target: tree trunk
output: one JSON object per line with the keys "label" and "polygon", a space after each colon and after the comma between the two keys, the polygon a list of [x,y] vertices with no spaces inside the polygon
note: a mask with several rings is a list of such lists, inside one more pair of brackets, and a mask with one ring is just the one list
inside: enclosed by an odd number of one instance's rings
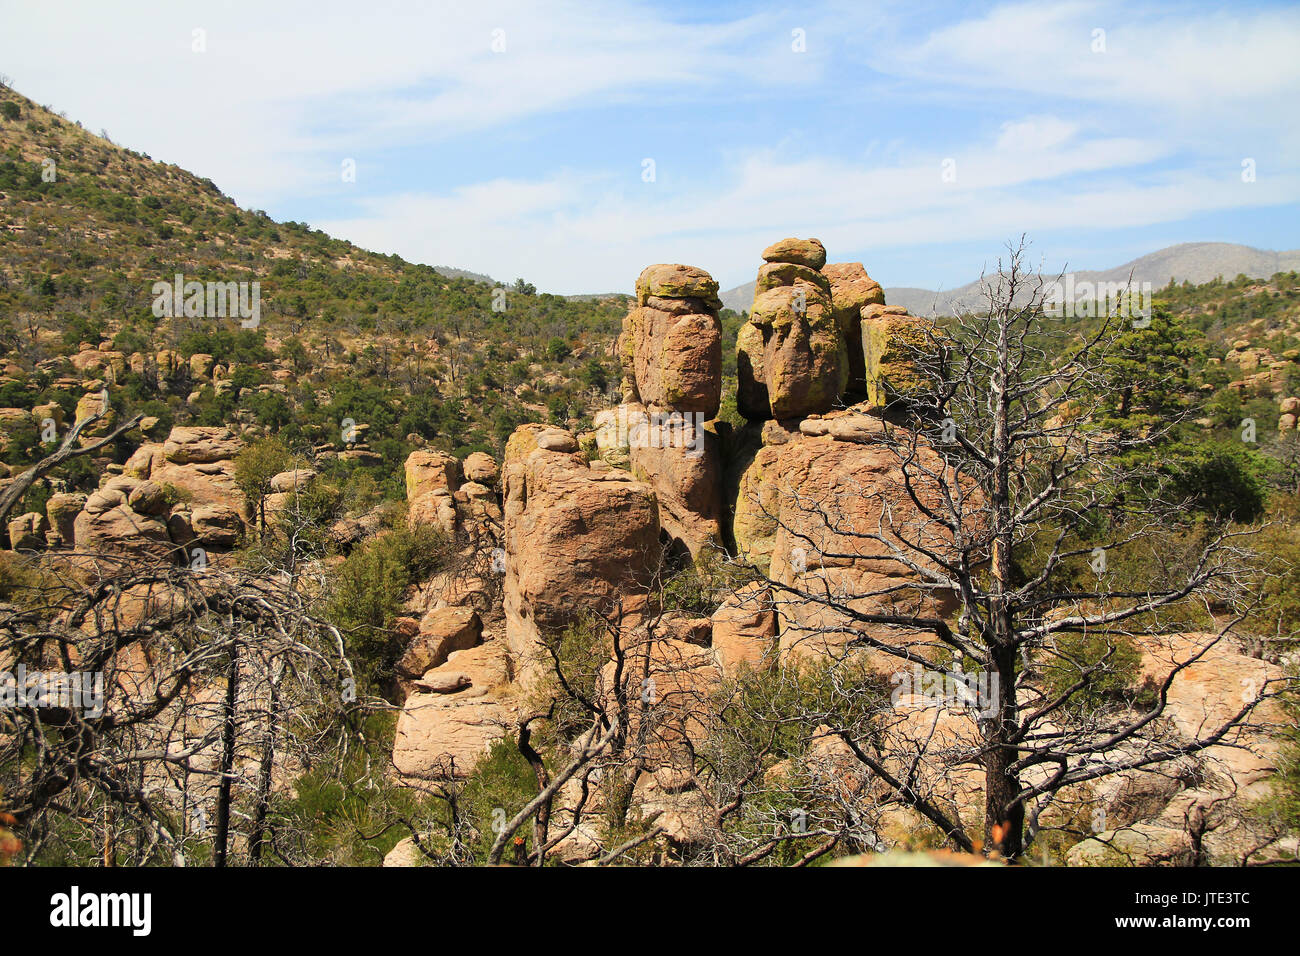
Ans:
{"label": "tree trunk", "polygon": [[991,672],[998,681],[993,691],[996,696],[996,714],[989,719],[983,736],[987,751],[984,760],[986,793],[985,810],[985,846],[1009,860],[1016,860],[1023,850],[1024,806],[1016,800],[1022,790],[1018,774],[1011,769],[1019,754],[1014,746],[1007,746],[1006,742],[1016,727],[1017,713],[1014,670],[1016,653],[1014,646],[991,648]]}
{"label": "tree trunk", "polygon": [[224,711],[224,724],[222,736],[221,777],[219,787],[214,854],[214,866],[221,868],[226,866],[230,816],[230,810],[235,743],[235,706],[238,682],[238,642],[231,646]]}

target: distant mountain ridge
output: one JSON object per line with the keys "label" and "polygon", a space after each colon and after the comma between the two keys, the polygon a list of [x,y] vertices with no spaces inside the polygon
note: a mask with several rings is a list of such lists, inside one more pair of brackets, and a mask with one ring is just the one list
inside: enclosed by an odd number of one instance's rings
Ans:
{"label": "distant mountain ridge", "polygon": [[[1267,278],[1278,272],[1300,270],[1300,250],[1280,251],[1263,250],[1239,244],[1212,242],[1198,242],[1173,245],[1107,270],[1073,272],[1076,282],[1118,282],[1127,280],[1131,274],[1134,282],[1139,284],[1149,282],[1158,290],[1172,279],[1176,282],[1206,283],[1217,277],[1232,279],[1241,274],[1254,278]],[[885,287],[887,303],[903,306],[915,314],[947,314],[957,307],[971,308],[979,302],[979,279],[951,290],[935,291],[911,287]],[[721,293],[723,305],[736,311],[747,311],[752,305],[755,283],[751,281]]]}

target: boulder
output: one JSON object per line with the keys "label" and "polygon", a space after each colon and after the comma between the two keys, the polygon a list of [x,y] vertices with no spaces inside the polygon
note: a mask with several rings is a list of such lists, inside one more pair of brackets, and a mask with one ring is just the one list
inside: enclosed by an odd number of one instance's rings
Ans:
{"label": "boulder", "polygon": [[272,493],[286,494],[301,491],[307,488],[317,475],[313,469],[293,469],[279,473],[272,477],[270,484]]}
{"label": "boulder", "polygon": [[[76,518],[74,524],[74,539],[79,550],[101,552],[108,554],[138,556],[153,559],[171,559],[175,548],[168,533],[168,526],[158,518],[134,512],[126,503],[125,496],[119,491],[106,492],[102,490],[90,496],[85,509]],[[117,495],[122,502],[102,509],[91,507],[98,497]]]}
{"label": "boulder", "polygon": [[[734,509],[733,532],[738,551],[777,582],[809,592],[823,592],[862,612],[909,614],[946,613],[950,597],[936,594],[925,598],[914,588],[887,595],[882,592],[914,578],[914,572],[895,558],[887,544],[871,537],[882,533],[887,540],[914,539],[942,554],[945,546],[936,525],[922,518],[905,491],[898,455],[884,444],[869,441],[873,429],[857,419],[870,418],[854,411],[827,416],[825,437],[805,437],[759,448],[741,475]],[[849,639],[844,630],[863,632],[823,604],[785,599],[780,602],[781,656],[835,652]],[[937,482],[922,475],[922,469],[941,475],[944,463],[927,445],[918,446],[919,465],[911,471],[914,491],[927,505],[938,506],[941,491]],[[880,627],[865,630],[886,643],[928,643],[934,639],[926,632]],[[848,440],[834,439],[828,432],[839,419],[845,422],[837,428]],[[893,658],[878,651],[881,665],[891,666]]]}
{"label": "boulder", "polygon": [[168,510],[165,489],[158,483],[151,480],[145,480],[136,485],[128,494],[128,503],[132,509],[139,514],[157,516]]}
{"label": "boulder", "polygon": [[405,477],[408,501],[413,501],[433,491],[453,492],[459,487],[460,463],[454,456],[444,452],[425,449],[421,449],[411,453],[405,463]]}
{"label": "boulder", "polygon": [[96,440],[110,433],[115,426],[117,421],[116,412],[109,402],[106,390],[86,392],[78,401],[73,419],[78,422],[89,419],[102,413],[102,417],[94,423],[83,428],[78,438],[78,443],[83,446],[91,444]]}
{"label": "boulder", "polygon": [[243,531],[244,523],[239,513],[228,505],[210,504],[192,508],[190,512],[190,524],[197,541],[204,545],[218,547],[231,547],[235,545]]}
{"label": "boulder", "polygon": [[560,629],[575,621],[582,611],[601,613],[623,596],[647,594],[660,555],[658,502],[651,488],[622,470],[593,470],[579,455],[536,448],[523,457],[519,452],[528,445],[524,426],[508,442],[504,482],[505,606],[508,642],[523,671],[539,663],[538,638],[543,631]]}
{"label": "boulder", "polygon": [[75,521],[78,514],[86,504],[87,498],[86,494],[61,492],[51,496],[46,502],[46,513],[51,530],[47,536],[52,546],[73,547],[75,543]]}
{"label": "boulder", "polygon": [[881,405],[913,396],[928,386],[929,382],[918,366],[918,362],[931,348],[934,327],[932,321],[912,316],[903,307],[872,304],[861,309],[861,337],[865,368],[865,390],[869,403]]}
{"label": "boulder", "polygon": [[163,447],[163,457],[167,462],[178,465],[214,463],[233,459],[242,447],[242,442],[224,426],[193,426],[189,427],[177,426],[172,429]]}
{"label": "boulder", "polygon": [[861,314],[863,309],[872,305],[884,305],[885,299],[882,287],[867,274],[862,263],[831,263],[823,266],[822,273],[829,281],[833,311],[845,340],[849,366],[848,392],[865,393],[866,388],[865,367],[861,329]]}
{"label": "boulder", "polygon": [[1194,862],[1192,845],[1188,834],[1182,830],[1155,823],[1138,823],[1117,829],[1105,831],[1075,844],[1066,855],[1066,865],[1084,867],[1103,866],[1107,867],[1122,866],[1150,867],[1155,866],[1189,866]]}
{"label": "boulder", "polygon": [[[709,648],[668,637],[649,637],[639,630],[625,635],[624,692],[631,701],[639,700],[643,706],[631,708],[628,732],[630,737],[639,741],[646,755],[645,769],[651,773],[660,768],[671,768],[684,747],[702,742],[710,729],[708,698],[722,685],[722,673]],[[615,685],[616,661],[610,660],[602,669],[596,692],[597,698],[612,698],[617,689]]]}
{"label": "boulder", "polygon": [[425,693],[419,686],[407,697],[397,724],[393,758],[394,766],[408,782],[465,777],[493,744],[513,729],[518,710],[510,694],[510,670],[505,647],[498,641],[490,641],[469,649],[453,652],[446,663],[425,673],[419,683],[432,687],[462,686],[456,691],[441,690]]}
{"label": "boulder", "polygon": [[701,299],[714,311],[722,308],[718,295],[718,283],[704,270],[680,264],[657,264],[646,267],[637,279],[635,288],[638,304],[644,306],[650,296],[674,299]]}
{"label": "boulder", "polygon": [[49,523],[45,515],[39,512],[30,512],[8,521],[8,529],[10,548],[14,550],[43,550],[47,544],[45,535],[49,528]]}
{"label": "boulder", "polygon": [[449,607],[430,611],[419,621],[419,631],[395,666],[398,674],[407,678],[419,678],[426,672],[443,664],[452,652],[474,647],[481,641],[482,621],[474,609]]}
{"label": "boulder", "polygon": [[826,251],[824,245],[818,239],[807,239],[787,238],[774,243],[762,251],[762,258],[769,263],[790,263],[804,266],[814,270],[821,270],[826,263]]}
{"label": "boulder", "polygon": [[496,462],[491,456],[481,452],[473,452],[466,457],[462,466],[463,474],[467,481],[474,482],[490,487],[495,486],[500,473]]}
{"label": "boulder", "polygon": [[612,411],[598,422],[596,441],[604,460],[615,466],[626,463],[636,478],[652,486],[658,499],[661,525],[670,538],[694,558],[703,549],[722,545],[721,446],[715,430],[690,413],[648,411],[640,404],[628,403]]}

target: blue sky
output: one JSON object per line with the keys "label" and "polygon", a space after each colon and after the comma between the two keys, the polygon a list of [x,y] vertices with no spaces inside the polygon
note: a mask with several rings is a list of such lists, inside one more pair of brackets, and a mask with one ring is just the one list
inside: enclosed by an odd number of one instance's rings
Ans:
{"label": "blue sky", "polygon": [[[726,288],[754,278],[763,246],[786,235],[820,237],[835,261],[860,261],[885,286],[953,287],[975,278],[1009,239],[1026,231],[1049,268],[1106,268],[1175,242],[1212,240],[1283,250],[1300,247],[1300,9],[1296,4],[1002,3],[558,3],[238,2],[20,3],[0,0],[0,69],[19,91],[126,145],[211,178],[236,201],[414,261],[462,267],[561,293],[627,290],[646,263],[676,260],[709,269]],[[356,161],[355,183],[340,175],[347,159]],[[1254,181],[1242,181],[1245,161],[1253,161]]]}

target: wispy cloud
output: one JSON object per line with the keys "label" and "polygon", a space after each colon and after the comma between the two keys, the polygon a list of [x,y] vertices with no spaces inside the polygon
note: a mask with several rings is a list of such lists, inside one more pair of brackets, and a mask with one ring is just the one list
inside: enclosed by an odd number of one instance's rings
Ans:
{"label": "wispy cloud", "polygon": [[[396,2],[182,3],[140,0],[127,11],[88,1],[54,13],[38,3],[8,9],[0,59],[20,89],[114,135],[115,140],[210,177],[242,203],[316,225],[372,248],[572,292],[625,288],[648,261],[688,261],[709,268],[728,284],[753,277],[758,250],[780,235],[819,235],[838,259],[913,248],[913,274],[933,267],[935,284],[968,279],[972,264],[936,260],[927,250],[967,239],[991,244],[1026,230],[1065,234],[1109,228],[1118,249],[1133,241],[1125,231],[1229,212],[1248,224],[1253,211],[1300,203],[1300,131],[1288,119],[1300,94],[1300,9],[1265,6],[1237,10],[1074,0],[968,8],[810,3],[725,15],[647,3],[509,2],[428,6]],[[364,174],[351,187],[340,181],[339,162],[356,156]],[[639,163],[656,157],[659,176],[642,182]],[[1242,182],[1240,162],[1256,160],[1257,181]]]}

